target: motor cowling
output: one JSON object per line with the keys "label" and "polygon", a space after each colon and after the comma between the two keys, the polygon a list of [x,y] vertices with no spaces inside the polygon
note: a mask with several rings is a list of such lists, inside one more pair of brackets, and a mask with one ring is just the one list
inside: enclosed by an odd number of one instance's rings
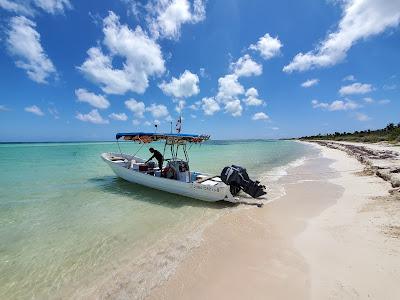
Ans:
{"label": "motor cowling", "polygon": [[261,196],[266,194],[265,187],[264,185],[261,185],[259,181],[254,181],[250,179],[247,172],[245,168],[235,165],[231,165],[233,166],[228,166],[223,169],[220,176],[222,181],[226,184],[230,186],[230,190],[232,195],[234,196],[238,194],[240,190],[242,190],[254,198],[257,198]]}

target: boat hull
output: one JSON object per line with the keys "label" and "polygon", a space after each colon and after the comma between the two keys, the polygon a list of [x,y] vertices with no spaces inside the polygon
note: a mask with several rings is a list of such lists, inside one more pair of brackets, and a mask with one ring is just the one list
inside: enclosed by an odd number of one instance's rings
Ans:
{"label": "boat hull", "polygon": [[126,168],[121,163],[117,163],[109,159],[110,155],[114,155],[111,153],[103,153],[101,157],[117,176],[129,182],[142,185],[151,188],[196,199],[209,202],[223,201],[237,202],[237,199],[230,194],[229,186],[223,184],[219,184],[216,186],[211,186],[196,182],[186,182],[148,175],[143,173]]}

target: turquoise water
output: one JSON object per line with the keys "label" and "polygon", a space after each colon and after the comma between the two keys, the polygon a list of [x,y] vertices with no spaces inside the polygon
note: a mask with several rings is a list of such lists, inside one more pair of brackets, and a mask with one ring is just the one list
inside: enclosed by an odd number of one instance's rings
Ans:
{"label": "turquoise water", "polygon": [[[239,208],[221,203],[209,204],[131,184],[117,178],[99,157],[102,152],[119,152],[116,143],[97,143],[1,144],[0,150],[0,299],[51,298],[66,298],[85,295],[117,295],[125,288],[124,294],[139,297],[170,275],[179,261],[190,249],[198,244],[204,227],[221,215]],[[212,141],[206,144],[193,146],[190,151],[191,169],[218,174],[224,166],[234,163],[245,166],[252,178],[259,178],[267,172],[307,155],[309,147],[298,143],[286,141]],[[138,148],[134,143],[121,143],[121,150],[126,153],[135,153]],[[138,154],[143,157],[151,156],[145,146]],[[161,144],[154,147],[162,149]]]}

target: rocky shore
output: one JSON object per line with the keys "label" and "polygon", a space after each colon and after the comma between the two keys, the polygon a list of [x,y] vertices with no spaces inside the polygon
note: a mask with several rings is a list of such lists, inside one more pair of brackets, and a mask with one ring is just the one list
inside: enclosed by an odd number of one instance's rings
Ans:
{"label": "rocky shore", "polygon": [[400,147],[396,148],[397,147],[373,144],[352,143],[346,142],[314,140],[313,142],[326,147],[343,151],[352,156],[365,165],[365,171],[370,173],[372,172],[386,181],[390,182],[394,190],[391,192],[400,191]]}

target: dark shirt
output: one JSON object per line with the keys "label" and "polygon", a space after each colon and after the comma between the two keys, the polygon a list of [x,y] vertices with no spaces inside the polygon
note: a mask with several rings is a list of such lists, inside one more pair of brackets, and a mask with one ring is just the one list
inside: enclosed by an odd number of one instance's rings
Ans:
{"label": "dark shirt", "polygon": [[151,158],[150,157],[148,161],[149,161],[154,158],[157,158],[155,159],[159,162],[162,162],[163,160],[163,155],[158,151],[156,150],[155,149]]}

